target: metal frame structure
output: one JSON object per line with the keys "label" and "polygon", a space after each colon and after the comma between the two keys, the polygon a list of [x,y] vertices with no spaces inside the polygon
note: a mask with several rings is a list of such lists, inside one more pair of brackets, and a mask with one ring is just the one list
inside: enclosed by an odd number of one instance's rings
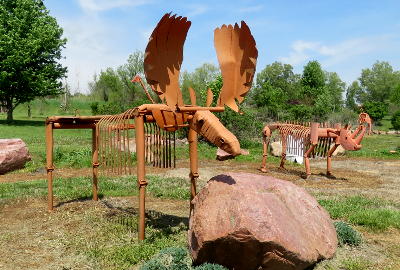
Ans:
{"label": "metal frame structure", "polygon": [[97,116],[56,116],[48,117],[45,122],[46,152],[46,166],[48,186],[48,210],[52,211],[54,206],[53,203],[53,172],[55,168],[53,162],[53,147],[54,145],[53,130],[64,129],[92,129],[92,166],[93,188],[93,200],[98,200],[98,165],[99,167],[98,158],[98,133],[96,129],[96,123],[101,119],[107,116],[103,115],[99,115]]}

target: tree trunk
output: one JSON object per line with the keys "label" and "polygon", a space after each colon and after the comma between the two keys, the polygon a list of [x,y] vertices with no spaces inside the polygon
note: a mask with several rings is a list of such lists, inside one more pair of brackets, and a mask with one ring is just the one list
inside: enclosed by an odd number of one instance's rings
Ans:
{"label": "tree trunk", "polygon": [[11,108],[10,110],[8,107],[7,112],[7,122],[9,122],[13,121],[13,109]]}
{"label": "tree trunk", "polygon": [[13,107],[12,102],[8,102],[6,103],[7,117],[7,122],[9,122],[13,121],[13,112],[14,108]]}
{"label": "tree trunk", "polygon": [[28,112],[28,118],[32,119],[30,118],[32,118],[31,109],[31,103],[29,102],[27,106]]}

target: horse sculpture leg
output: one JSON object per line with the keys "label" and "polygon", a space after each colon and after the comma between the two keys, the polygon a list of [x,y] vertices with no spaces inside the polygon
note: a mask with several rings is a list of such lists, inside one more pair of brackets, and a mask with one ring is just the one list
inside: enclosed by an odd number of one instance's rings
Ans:
{"label": "horse sculpture leg", "polygon": [[315,149],[316,145],[317,144],[311,144],[310,148],[306,151],[303,157],[304,157],[304,161],[306,172],[306,180],[311,174],[310,166],[309,159],[309,158],[314,149]]}
{"label": "horse sculpture leg", "polygon": [[327,156],[327,175],[329,176],[333,175],[331,173],[331,159],[334,152],[337,148],[339,145],[340,144],[336,144],[328,151]]}
{"label": "horse sculpture leg", "polygon": [[266,167],[266,163],[268,154],[268,148],[270,141],[270,131],[268,127],[265,127],[263,131],[263,155],[262,162],[261,166],[259,170],[262,172],[266,172],[268,171]]}
{"label": "horse sculpture leg", "polygon": [[286,160],[286,156],[287,142],[287,138],[286,136],[282,136],[282,151],[280,167],[282,169],[284,169],[284,165]]}

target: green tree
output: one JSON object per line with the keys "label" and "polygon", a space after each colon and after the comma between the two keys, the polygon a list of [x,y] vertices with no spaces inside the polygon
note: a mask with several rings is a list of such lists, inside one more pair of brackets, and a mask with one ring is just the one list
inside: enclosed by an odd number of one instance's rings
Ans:
{"label": "green tree", "polygon": [[[127,63],[124,64],[118,67],[116,72],[118,75],[122,84],[121,101],[127,105],[136,103],[139,101],[145,102],[149,102],[145,96],[144,92],[140,85],[136,83],[132,83],[131,81],[134,76],[139,75],[144,78],[144,70],[143,66],[144,56],[143,52],[139,51],[136,51],[128,57]],[[154,92],[153,98],[157,96]],[[149,91],[150,95],[154,91]]]}
{"label": "green tree", "polygon": [[346,97],[345,104],[346,108],[351,109],[349,110],[357,111],[358,107],[355,100],[357,92],[359,92],[361,88],[360,87],[358,81],[354,81],[347,89],[346,93]]}
{"label": "green tree", "polygon": [[122,82],[116,71],[111,68],[107,68],[105,71],[101,71],[98,78],[96,74],[91,86],[91,93],[102,101],[107,102],[116,102],[120,97],[122,93],[122,89],[123,87]]}
{"label": "green tree", "polygon": [[383,102],[369,101],[368,101],[363,104],[362,108],[365,112],[369,114],[369,115],[373,120],[378,122],[379,121],[388,113],[388,104]]}
{"label": "green tree", "polygon": [[13,121],[13,111],[19,104],[31,101],[36,97],[43,97],[49,95],[57,95],[62,93],[61,80],[66,74],[66,68],[61,65],[58,61],[61,57],[61,51],[64,47],[66,43],[66,39],[62,38],[63,29],[57,24],[56,19],[49,15],[49,12],[41,0],[0,0],[0,104],[6,107],[7,111],[7,121]]}
{"label": "green tree", "polygon": [[392,117],[391,122],[392,125],[395,130],[400,130],[400,111],[398,111],[394,113]]}
{"label": "green tree", "polygon": [[[217,101],[223,85],[223,80],[221,75],[217,75],[215,79],[207,84],[206,87],[206,89],[210,89],[212,91],[213,95],[213,101],[211,105],[211,106],[215,106],[217,105]],[[203,102],[207,101],[206,100],[207,93],[204,91],[203,93],[201,90],[202,94]]]}
{"label": "green tree", "polygon": [[326,72],[325,74],[326,80],[325,87],[326,93],[323,93],[328,95],[332,106],[332,111],[336,112],[340,111],[343,107],[344,104],[343,97],[342,97],[345,90],[346,84],[340,79],[339,75],[335,72]]}
{"label": "green tree", "polygon": [[394,104],[398,106],[400,106],[400,84],[398,85],[393,89],[391,94],[390,101]]}
{"label": "green tree", "polygon": [[299,85],[299,75],[295,74],[291,65],[278,62],[275,62],[266,66],[257,76],[254,89],[252,90],[251,103],[255,104],[258,107],[267,107],[271,115],[276,118],[280,111],[285,109],[289,103],[296,103],[300,96]]}
{"label": "green tree", "polygon": [[394,71],[392,67],[388,62],[382,61],[383,62],[377,61],[372,67],[371,69],[363,69],[362,72],[361,77],[359,78],[361,89],[357,94],[357,101],[363,104],[368,101],[372,102],[388,102],[396,86],[400,84],[400,73]]}
{"label": "green tree", "polygon": [[314,105],[318,96],[324,91],[325,83],[326,79],[325,74],[320,65],[318,61],[310,61],[305,65],[301,79],[302,91],[302,95],[303,103],[307,105]]}
{"label": "green tree", "polygon": [[220,73],[218,68],[212,64],[208,63],[204,63],[204,64],[197,68],[192,72],[184,71],[181,75],[181,88],[183,96],[185,103],[190,104],[189,93],[188,88],[190,87],[194,89],[197,94],[197,103],[201,105],[205,105],[206,96],[208,85],[215,80]]}
{"label": "green tree", "polygon": [[[105,104],[94,103],[92,107],[93,113],[118,113],[141,104],[150,103],[140,85],[136,83],[132,83],[131,81],[134,76],[139,75],[144,79],[143,61],[144,57],[143,53],[139,51],[136,51],[128,57],[127,62],[115,69],[109,68],[95,75],[92,82],[89,83],[89,89],[94,100],[102,102],[106,102],[109,104],[103,105]],[[149,92],[155,100],[157,95],[150,90]],[[146,84],[145,79],[144,82]]]}

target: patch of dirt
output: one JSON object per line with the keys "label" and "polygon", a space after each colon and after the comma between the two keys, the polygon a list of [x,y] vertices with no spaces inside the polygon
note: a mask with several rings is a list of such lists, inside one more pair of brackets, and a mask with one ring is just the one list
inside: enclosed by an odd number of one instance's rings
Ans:
{"label": "patch of dirt", "polygon": [[[41,199],[13,200],[3,205],[0,209],[0,255],[0,269],[8,270],[23,269],[99,269],[98,265],[82,254],[78,254],[67,244],[71,241],[66,241],[66,237],[75,234],[79,229],[79,235],[91,235],[91,228],[83,226],[82,220],[85,216],[94,214],[105,217],[124,212],[138,212],[138,197],[125,197],[123,198],[107,198],[97,202],[91,200],[64,202],[51,213],[46,211],[46,201]],[[147,196],[146,201],[146,210],[161,212],[182,219],[186,224],[190,206],[187,201],[165,200],[154,198]],[[76,239],[76,241],[83,241],[83,246],[86,239]]]}
{"label": "patch of dirt", "polygon": [[[355,181],[355,185],[343,187],[335,185],[333,189],[327,190],[317,186],[313,188],[313,192],[321,192],[330,195],[359,195],[373,197],[379,197],[383,199],[400,203],[400,160],[389,161],[375,160],[362,160],[351,159],[347,160],[338,160],[334,161],[333,166],[334,174],[341,176],[344,172],[351,182]],[[321,162],[315,162],[314,167],[323,168],[325,164]]]}

